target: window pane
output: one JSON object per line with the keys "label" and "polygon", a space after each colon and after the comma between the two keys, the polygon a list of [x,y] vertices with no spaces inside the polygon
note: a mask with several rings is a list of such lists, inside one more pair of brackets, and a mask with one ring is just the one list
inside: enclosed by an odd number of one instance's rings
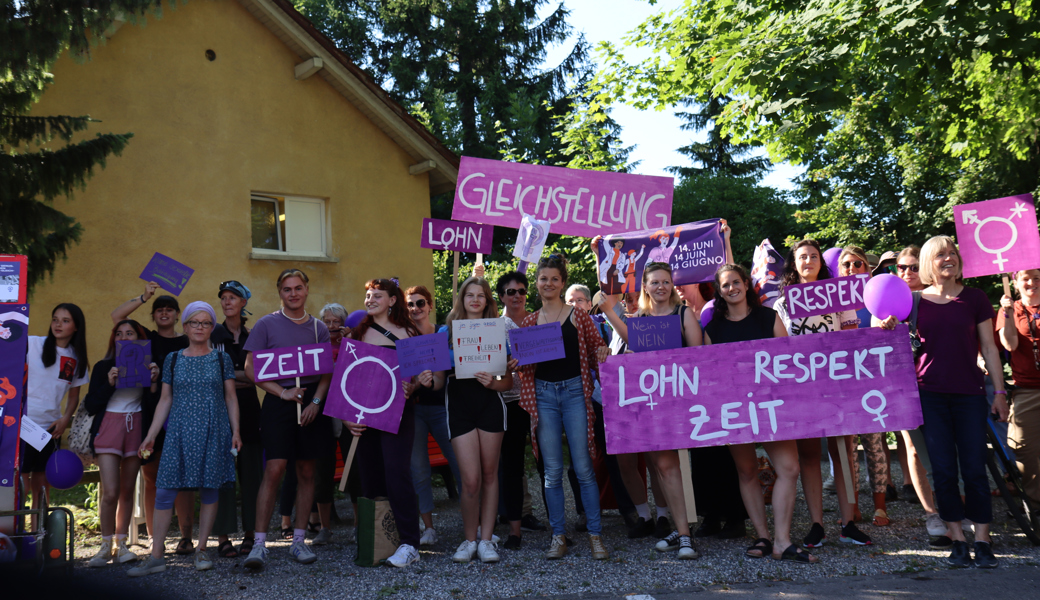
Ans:
{"label": "window pane", "polygon": [[273,201],[252,199],[251,207],[252,248],[282,251],[279,236],[278,204]]}
{"label": "window pane", "polygon": [[301,199],[286,199],[286,228],[287,250],[292,253],[324,255],[324,202],[319,200]]}

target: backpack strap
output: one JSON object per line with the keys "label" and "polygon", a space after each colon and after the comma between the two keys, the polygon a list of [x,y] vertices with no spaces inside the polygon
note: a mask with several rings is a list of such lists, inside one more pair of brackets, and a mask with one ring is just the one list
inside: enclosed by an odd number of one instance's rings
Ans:
{"label": "backpack strap", "polygon": [[396,343],[399,339],[397,336],[381,326],[375,323],[373,323],[369,326],[374,329],[389,339]]}
{"label": "backpack strap", "polygon": [[919,305],[922,295],[921,291],[912,292],[912,309],[908,318],[908,322],[910,326],[911,333],[916,333],[917,329],[917,320]]}

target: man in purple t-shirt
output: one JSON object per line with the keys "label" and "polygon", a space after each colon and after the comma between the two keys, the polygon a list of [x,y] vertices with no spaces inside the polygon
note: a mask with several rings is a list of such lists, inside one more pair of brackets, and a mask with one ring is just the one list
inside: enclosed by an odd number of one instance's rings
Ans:
{"label": "man in purple t-shirt", "polygon": [[[318,558],[305,543],[305,529],[314,499],[314,476],[316,460],[320,454],[334,452],[331,419],[322,414],[322,404],[330,385],[331,374],[324,375],[259,382],[258,386],[267,392],[261,406],[261,437],[266,459],[266,465],[257,500],[254,546],[243,565],[249,569],[261,569],[267,559],[266,534],[273,510],[279,484],[284,476],[288,460],[294,459],[298,481],[296,500],[296,521],[290,553],[299,563],[310,564]],[[307,275],[296,269],[288,269],[279,276],[277,286],[282,305],[281,310],[258,319],[244,347],[247,353],[244,372],[255,381],[254,353],[277,348],[329,342],[330,336],[326,326],[318,319],[308,314],[305,307],[309,289]],[[298,422],[297,406],[304,406]]]}

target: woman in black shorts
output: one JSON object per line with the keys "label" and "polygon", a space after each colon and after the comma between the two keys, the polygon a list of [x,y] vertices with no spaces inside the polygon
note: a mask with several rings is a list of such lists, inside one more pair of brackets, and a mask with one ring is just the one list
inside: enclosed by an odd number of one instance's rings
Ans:
{"label": "woman in black shorts", "polygon": [[[460,499],[465,538],[453,556],[454,562],[467,563],[477,554],[482,562],[496,562],[500,559],[492,537],[498,506],[498,470],[502,440],[506,425],[506,407],[499,393],[512,389],[512,374],[507,371],[504,375],[494,376],[485,372],[477,372],[474,379],[457,379],[452,372],[448,375],[446,400],[449,433],[462,480],[462,491]],[[482,278],[471,277],[464,281],[452,309],[446,319],[446,328],[450,333],[453,321],[465,319],[493,319],[499,316],[497,306],[488,283]],[[478,527],[481,539],[477,541]]]}

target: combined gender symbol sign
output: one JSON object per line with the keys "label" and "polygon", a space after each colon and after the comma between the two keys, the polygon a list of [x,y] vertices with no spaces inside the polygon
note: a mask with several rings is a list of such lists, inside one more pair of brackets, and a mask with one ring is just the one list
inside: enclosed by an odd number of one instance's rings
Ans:
{"label": "combined gender symbol sign", "polygon": [[963,270],[964,277],[975,277],[1040,267],[1040,234],[1038,234],[1035,208],[1030,193],[953,207],[959,248],[964,260]]}
{"label": "combined gender symbol sign", "polygon": [[399,428],[405,400],[402,386],[399,382],[399,366],[395,349],[344,339],[336,364],[325,413],[337,418],[396,434]]}

